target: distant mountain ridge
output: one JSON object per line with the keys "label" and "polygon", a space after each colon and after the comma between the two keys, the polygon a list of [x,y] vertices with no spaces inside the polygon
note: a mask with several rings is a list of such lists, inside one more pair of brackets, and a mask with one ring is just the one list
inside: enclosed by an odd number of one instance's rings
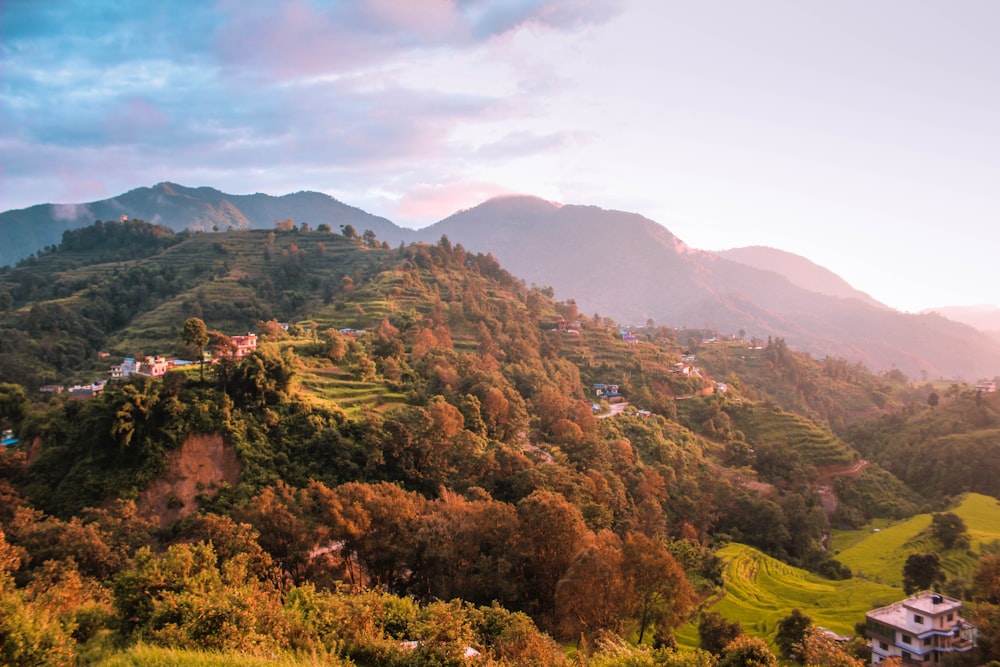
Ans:
{"label": "distant mountain ridge", "polygon": [[763,270],[774,271],[784,276],[794,284],[810,291],[840,298],[854,298],[873,306],[883,308],[889,308],[866,293],[856,289],[835,273],[799,255],[766,246],[750,246],[716,252],[723,258]]}
{"label": "distant mountain ridge", "polygon": [[177,231],[188,229],[207,231],[213,230],[273,228],[275,221],[291,218],[297,223],[308,222],[312,227],[325,222],[336,230],[342,225],[351,224],[359,233],[370,228],[380,239],[395,243],[412,240],[412,232],[396,225],[388,220],[343,203],[325,194],[306,191],[277,196],[263,194],[233,195],[208,187],[191,188],[164,181],[152,187],[137,188],[113,198],[81,204],[44,204],[0,213],[0,236],[5,240],[0,249],[0,266],[12,264],[49,245],[58,244],[64,231],[89,225],[97,220],[110,221],[125,216],[165,225]]}
{"label": "distant mountain ridge", "polygon": [[[846,298],[803,288],[782,274],[799,275],[808,260],[776,251],[781,260],[771,271],[728,259],[724,254],[693,250],[661,225],[638,214],[604,210],[593,206],[559,205],[533,197],[512,196],[494,199],[453,215],[418,232],[421,240],[432,242],[443,235],[475,252],[491,252],[506,269],[532,283],[554,287],[558,298],[575,298],[582,313],[606,315],[625,323],[644,324],[649,318],[662,325],[713,328],[720,332],[785,338],[789,346],[821,356],[837,356],[861,362],[876,370],[901,369],[911,377],[991,377],[1000,371],[1000,345],[969,326],[933,314],[911,315],[892,310],[852,288],[821,267],[809,268],[810,284],[818,277],[822,291],[846,294]],[[759,265],[763,253],[751,253]]]}
{"label": "distant mountain ridge", "polygon": [[262,194],[230,195],[208,187],[192,188],[162,182],[151,188],[138,188],[113,199],[77,205],[42,205],[0,214],[0,234],[7,242],[0,252],[0,264],[10,263],[59,240],[64,230],[91,224],[96,219],[115,220],[124,215],[183,229],[272,228],[276,220],[294,219],[295,223],[328,224],[335,230],[349,223],[360,233],[368,228],[390,244],[415,241],[435,243],[444,235],[474,252],[492,253],[507,270],[531,284],[554,287],[558,299],[575,299],[582,313],[606,315],[623,323],[644,324],[649,320],[668,326],[715,329],[721,333],[745,332],[747,336],[783,337],[790,346],[820,356],[837,356],[864,363],[874,370],[898,368],[911,376],[980,378],[1000,374],[1000,347],[995,339],[937,314],[909,315],[892,310],[807,259],[771,248],[744,248],[715,253],[693,249],[661,225],[638,214],[578,205],[562,205],[526,195],[495,198],[420,230],[412,231],[317,192],[302,192],[276,197]]}

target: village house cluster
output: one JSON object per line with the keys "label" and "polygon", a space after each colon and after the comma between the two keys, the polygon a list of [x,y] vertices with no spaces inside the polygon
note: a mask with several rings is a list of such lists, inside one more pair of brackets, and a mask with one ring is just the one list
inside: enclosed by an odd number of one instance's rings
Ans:
{"label": "village house cluster", "polygon": [[[140,360],[130,357],[124,358],[122,364],[110,366],[109,373],[111,379],[125,379],[133,375],[160,378],[169,370],[197,363],[191,361],[159,356],[146,356]],[[210,357],[206,355],[206,361],[211,363],[224,356],[229,356],[239,359],[245,357],[257,349],[257,334],[250,333],[243,335],[230,337],[231,351],[215,350]]]}
{"label": "village house cluster", "polygon": [[[139,358],[125,357],[120,364],[110,366],[108,373],[111,380],[126,379],[133,376],[144,376],[154,378],[162,378],[168,371],[198,363],[195,361],[183,360],[178,358],[153,355]],[[204,358],[207,363],[212,363],[225,356],[237,359],[242,359],[257,350],[258,336],[253,333],[229,337],[230,350],[214,350]],[[108,380],[100,380],[89,384],[72,386],[67,389],[64,385],[53,384],[40,387],[39,392],[44,394],[57,395],[67,393],[73,398],[83,399],[97,396],[105,387]],[[101,357],[108,357],[107,353],[101,353]]]}

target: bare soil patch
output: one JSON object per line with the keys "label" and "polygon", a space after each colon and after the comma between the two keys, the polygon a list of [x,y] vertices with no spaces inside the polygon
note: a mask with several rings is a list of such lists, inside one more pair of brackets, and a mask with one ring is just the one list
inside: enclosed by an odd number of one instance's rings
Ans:
{"label": "bare soil patch", "polygon": [[198,497],[203,494],[214,498],[223,482],[234,487],[239,481],[242,467],[235,450],[224,442],[221,434],[191,434],[179,448],[170,455],[166,474],[153,482],[138,498],[137,505],[140,515],[157,520],[164,527],[196,511],[199,506]]}

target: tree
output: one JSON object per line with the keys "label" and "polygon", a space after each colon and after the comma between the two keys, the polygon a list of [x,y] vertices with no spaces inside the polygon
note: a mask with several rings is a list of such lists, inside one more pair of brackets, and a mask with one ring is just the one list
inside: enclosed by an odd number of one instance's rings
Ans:
{"label": "tree", "polygon": [[598,534],[593,544],[585,548],[576,556],[563,579],[559,581],[555,595],[556,609],[560,624],[566,636],[586,637],[588,641],[594,639],[596,633],[603,630],[619,633],[622,627],[622,619],[628,605],[627,585],[623,578],[622,544],[620,538],[609,530],[605,530]]}
{"label": "tree", "polygon": [[779,621],[775,638],[775,642],[784,658],[802,662],[801,646],[808,630],[812,625],[812,619],[798,609],[793,609],[792,613]]}
{"label": "tree", "polygon": [[354,227],[350,224],[346,224],[340,226],[341,231],[343,236],[348,239],[357,239],[358,237],[357,233]]}
{"label": "tree", "polygon": [[553,609],[557,584],[564,576],[589,535],[582,514],[560,494],[543,490],[537,490],[516,504],[519,523],[520,558],[522,570],[522,591],[530,611],[542,614],[550,613]]}
{"label": "tree", "polygon": [[931,392],[928,397],[928,402],[929,406],[933,409],[939,404],[940,400],[939,395],[935,392]]}
{"label": "tree", "polygon": [[970,539],[966,525],[962,518],[951,512],[933,514],[930,530],[933,537],[940,542],[946,550],[954,547],[965,548],[969,547]]}
{"label": "tree", "polygon": [[623,569],[628,590],[628,609],[639,622],[638,642],[642,642],[646,628],[654,622],[659,630],[673,629],[683,623],[695,602],[696,596],[682,569],[661,540],[653,539],[639,533],[628,533],[623,544]]}
{"label": "tree", "polygon": [[9,427],[17,431],[20,427],[21,423],[27,414],[30,403],[24,390],[20,385],[9,383],[0,383],[0,426]]}
{"label": "tree", "polygon": [[710,611],[701,614],[698,625],[699,647],[715,655],[720,655],[729,644],[743,633],[742,625],[737,621],[729,621],[716,612]]}
{"label": "tree", "polygon": [[777,667],[777,660],[764,641],[757,637],[751,637],[747,635],[740,635],[724,649],[718,663],[718,667]]}
{"label": "tree", "polygon": [[905,562],[903,570],[903,582],[905,594],[909,595],[921,590],[926,590],[931,588],[937,583],[943,582],[945,578],[940,559],[937,553],[915,553],[910,555]]}
{"label": "tree", "polygon": [[199,318],[193,317],[185,321],[182,334],[185,343],[197,347],[199,351],[200,379],[204,381],[204,347],[209,341],[209,334],[205,322]]}
{"label": "tree", "polygon": [[813,667],[865,667],[865,662],[846,653],[838,642],[824,631],[815,626],[807,630],[806,635],[801,645],[801,650],[805,663]]}
{"label": "tree", "polygon": [[1000,605],[1000,554],[987,554],[980,559],[974,580],[975,584],[974,593],[975,599],[987,602],[996,605]]}

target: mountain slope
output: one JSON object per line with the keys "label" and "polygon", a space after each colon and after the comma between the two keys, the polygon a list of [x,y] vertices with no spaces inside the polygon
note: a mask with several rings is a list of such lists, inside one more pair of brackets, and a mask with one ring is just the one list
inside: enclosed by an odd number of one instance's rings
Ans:
{"label": "mountain slope", "polygon": [[731,261],[718,254],[693,250],[660,225],[639,215],[589,206],[559,205],[535,198],[514,196],[495,199],[458,213],[418,232],[421,239],[432,243],[443,235],[473,251],[493,253],[507,269],[531,283],[552,286],[560,298],[576,298],[581,311],[609,316],[623,322],[644,323],[650,318],[663,325],[713,328],[728,333],[743,330],[749,335],[783,337],[794,348],[823,356],[832,355],[862,362],[877,370],[896,367],[911,375],[978,377],[1000,373],[1000,346],[971,328],[936,315],[906,315],[857,298],[841,298],[804,289],[778,273]]}
{"label": "mountain slope", "polygon": [[122,216],[141,219],[168,226],[176,231],[187,229],[204,231],[234,229],[272,229],[276,220],[292,219],[298,224],[306,221],[313,227],[322,223],[328,224],[336,231],[342,225],[351,224],[359,234],[367,229],[374,231],[379,239],[394,245],[411,239],[412,233],[387,220],[343,203],[325,194],[314,192],[298,192],[277,197],[265,194],[231,195],[209,187],[190,188],[166,182],[148,188],[137,188],[114,198],[82,204],[45,204],[0,213],[0,234],[6,241],[0,248],[0,266],[14,263],[45,247],[59,242],[64,231],[90,225],[96,220],[119,220]]}
{"label": "mountain slope", "polygon": [[809,291],[840,298],[855,298],[869,305],[885,308],[887,307],[865,293],[855,289],[840,276],[802,256],[766,246],[751,246],[720,251],[716,254],[724,258],[759,269],[777,272],[785,277],[794,284]]}

